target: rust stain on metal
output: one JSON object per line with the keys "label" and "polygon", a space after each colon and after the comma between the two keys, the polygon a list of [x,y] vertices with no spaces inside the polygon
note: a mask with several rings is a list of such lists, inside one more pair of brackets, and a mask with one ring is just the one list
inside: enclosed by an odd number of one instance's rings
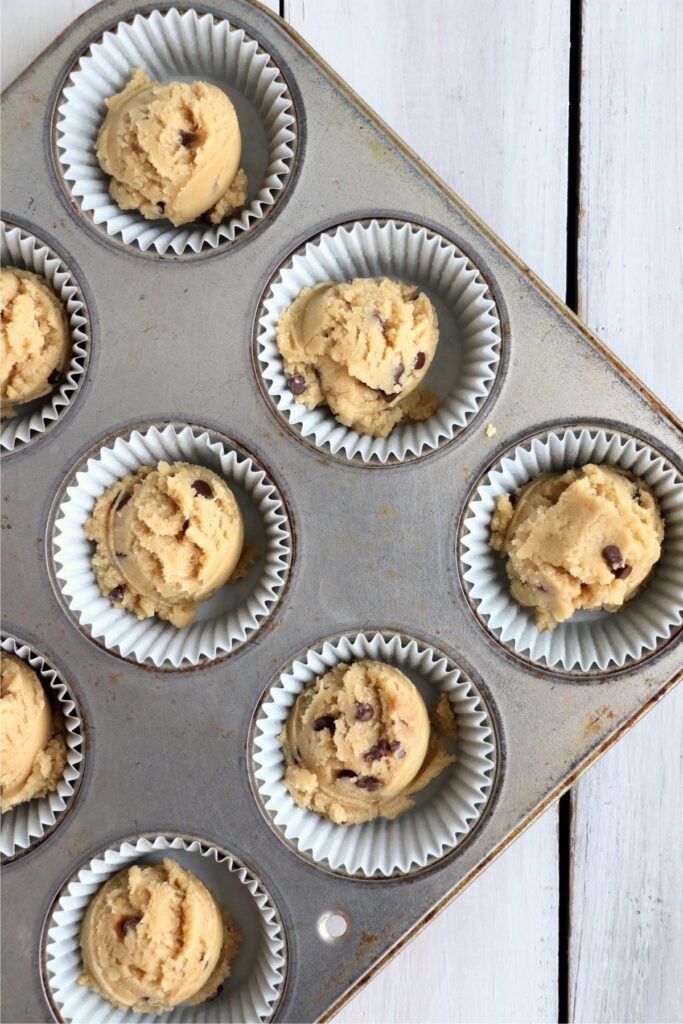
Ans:
{"label": "rust stain on metal", "polygon": [[604,725],[615,718],[615,712],[609,706],[604,705],[597,708],[595,711],[588,715],[584,728],[584,735],[589,737],[593,734],[598,733]]}

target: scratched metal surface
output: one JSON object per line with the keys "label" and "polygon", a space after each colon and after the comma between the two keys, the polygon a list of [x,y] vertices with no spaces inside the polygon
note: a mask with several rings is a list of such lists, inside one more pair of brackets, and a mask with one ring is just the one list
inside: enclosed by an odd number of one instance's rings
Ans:
{"label": "scratched metal surface", "polygon": [[[466,884],[590,762],[670,687],[681,666],[680,636],[642,665],[590,683],[530,669],[502,651],[477,623],[461,591],[455,559],[456,522],[469,489],[495,455],[537,427],[580,420],[629,427],[680,463],[683,433],[673,417],[624,372],[503,247],[313,56],[289,28],[246,0],[197,5],[241,24],[273,53],[295,95],[301,142],[296,176],[275,214],[237,244],[205,258],[176,261],[145,258],[105,242],[72,207],[53,173],[50,120],[58,82],[85,42],[131,10],[129,0],[115,0],[95,8],[73,25],[4,95],[4,216],[35,231],[67,256],[87,294],[93,326],[93,351],[87,382],[75,407],[45,439],[3,460],[3,625],[46,651],[72,684],[84,710],[89,743],[84,781],[72,811],[44,844],[4,870],[1,905],[4,916],[2,1019],[41,1021],[50,1015],[40,986],[40,933],[49,905],[64,879],[81,861],[120,836],[165,829],[195,834],[230,849],[264,879],[284,919],[289,948],[287,984],[277,1019],[307,1021],[326,1015],[439,906]],[[264,821],[250,791],[246,750],[249,729],[260,695],[276,670],[303,647],[326,635],[371,626],[396,628],[435,642],[471,673],[489,702],[499,731],[500,761],[494,802],[468,841],[435,867],[410,879],[363,882],[331,876],[288,851]],[[434,455],[407,466],[368,469],[334,460],[299,443],[272,414],[258,389],[251,356],[254,317],[263,288],[276,267],[307,238],[330,224],[373,215],[399,215],[434,227],[459,243],[485,272],[500,302],[507,359],[501,384],[463,436]],[[297,546],[289,592],[268,625],[235,655],[214,665],[180,673],[153,672],[104,653],[75,629],[62,612],[49,581],[44,538],[50,505],[66,473],[98,439],[134,422],[171,419],[206,423],[244,443],[268,466],[284,493],[296,526]],[[335,945],[321,942],[316,921],[332,908],[349,914],[350,931]],[[495,441],[486,440],[483,427],[492,420],[498,429]],[[400,511],[393,519],[379,517],[382,505]]]}

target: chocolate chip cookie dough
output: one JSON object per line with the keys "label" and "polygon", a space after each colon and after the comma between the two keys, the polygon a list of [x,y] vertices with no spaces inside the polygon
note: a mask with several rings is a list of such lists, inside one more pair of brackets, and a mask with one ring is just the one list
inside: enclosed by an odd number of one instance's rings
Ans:
{"label": "chocolate chip cookie dough", "polygon": [[[281,736],[286,764],[285,785],[296,803],[327,817],[337,825],[365,822],[380,816],[392,819],[412,805],[412,796],[427,785],[455,758],[447,752],[445,742],[430,729],[429,716],[423,700],[413,683],[398,669],[382,662],[366,660],[350,664],[339,664],[303,690],[291,711]],[[454,716],[440,705],[442,719],[454,730]]]}
{"label": "chocolate chip cookie dough", "polygon": [[84,969],[79,981],[118,1007],[141,1013],[164,1013],[183,1003],[197,1005],[212,997],[230,973],[231,965],[239,951],[241,936],[231,919],[200,880],[172,859],[165,859],[163,863],[146,866],[135,865],[116,874],[105,883],[88,906],[81,926],[81,947]]}
{"label": "chocolate chip cookie dough", "polygon": [[437,315],[429,299],[413,287],[387,279],[358,278],[344,284],[325,282],[305,289],[279,318],[276,338],[283,360],[289,388],[296,400],[312,410],[325,402],[341,423],[364,434],[385,438],[402,419],[424,420],[435,412],[439,400],[418,387],[430,366],[438,340]]}
{"label": "chocolate chip cookie dough", "polygon": [[58,715],[54,715],[49,701],[39,679],[29,664],[12,655],[2,654],[0,658],[0,805],[3,813],[20,803],[45,796],[56,789],[66,764],[66,745]]}
{"label": "chocolate chip cookie dough", "polygon": [[245,204],[247,196],[247,176],[239,167],[241,155],[241,135],[235,110],[228,96],[218,87],[201,81],[160,83],[151,82],[143,70],[137,69],[124,89],[107,100],[107,114],[98,134],[95,153],[103,171],[111,177],[109,193],[122,210],[138,209],[147,220],[166,218],[178,227],[204,214],[213,223],[217,223]]}
{"label": "chocolate chip cookie dough", "polygon": [[209,469],[184,463],[159,462],[156,468],[144,467],[111,485],[97,500],[93,514],[85,525],[86,536],[97,544],[92,563],[99,588],[113,603],[134,613],[141,619],[155,614],[179,627],[187,626],[196,616],[198,603],[212,596],[238,570],[244,543],[243,520],[236,499],[223,479]]}
{"label": "chocolate chip cookie dough", "polygon": [[70,333],[64,306],[45,279],[31,272],[10,267],[0,270],[1,321],[0,326],[1,375],[0,392],[0,412],[3,418],[14,415],[16,406],[31,401],[48,393],[58,384],[68,363],[71,346]]}
{"label": "chocolate chip cookie dough", "polygon": [[580,609],[617,611],[642,586],[660,556],[664,527],[655,496],[643,481],[615,467],[587,465],[564,473],[540,476],[519,491],[498,497],[491,530],[491,546],[508,556],[506,567],[512,595],[521,605],[534,608],[538,630],[551,629]]}

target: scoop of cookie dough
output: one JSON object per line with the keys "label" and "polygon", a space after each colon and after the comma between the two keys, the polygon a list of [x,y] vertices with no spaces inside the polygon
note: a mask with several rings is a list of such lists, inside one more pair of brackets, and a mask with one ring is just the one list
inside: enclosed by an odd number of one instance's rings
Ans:
{"label": "scoop of cookie dough", "polygon": [[31,401],[50,392],[59,381],[68,363],[71,344],[69,328],[64,306],[45,279],[34,273],[9,267],[0,270],[1,321],[0,325],[1,360],[0,410],[4,418],[13,415],[15,406]]}
{"label": "scoop of cookie dough", "polygon": [[241,156],[241,137],[236,113],[228,96],[218,87],[201,81],[160,83],[151,82],[143,70],[137,69],[124,89],[107,100],[107,114],[98,134],[96,154],[103,171],[111,176],[110,195],[123,210],[138,209],[146,219],[166,218],[177,226],[190,222],[207,211],[209,219],[216,223],[245,204],[247,182],[244,170],[238,170]]}
{"label": "scoop of cookie dough", "polygon": [[213,996],[228,975],[241,943],[240,932],[201,881],[173,860],[165,859],[163,863],[146,866],[135,865],[112,876],[94,896],[85,913],[81,928],[81,946],[84,970],[78,981],[97,992],[115,1006],[141,1013],[164,1013],[183,1003],[195,1006]]}
{"label": "scoop of cookie dough", "polygon": [[427,407],[416,401],[408,403],[429,368],[438,342],[438,323],[435,310],[427,296],[414,288],[388,279],[359,278],[344,284],[325,282],[303,290],[291,306],[281,314],[277,327],[277,339],[290,389],[297,400],[311,409],[325,402],[343,424],[365,434],[384,437],[404,418],[423,419],[434,412],[436,402]]}
{"label": "scoop of cookie dough", "polygon": [[92,517],[85,524],[86,536],[97,543],[92,565],[100,590],[117,605],[133,612],[141,619],[155,614],[179,627],[189,624],[196,615],[198,602],[207,599],[226,583],[238,565],[244,542],[243,520],[236,499],[223,479],[207,468],[186,463],[170,464],[161,461],[155,469],[144,467],[111,485],[97,500]]}
{"label": "scoop of cookie dough", "polygon": [[30,665],[15,656],[3,654],[0,659],[0,800],[3,813],[19,803],[35,798],[43,797],[54,790],[63,774],[66,761],[66,744],[41,683]]}
{"label": "scoop of cookie dough", "polygon": [[564,473],[540,476],[515,494],[499,496],[492,521],[491,546],[507,555],[507,570],[512,595],[521,605],[534,608],[538,629],[552,629],[579,609],[615,611],[631,598],[645,581],[660,555],[664,526],[655,497],[643,481],[615,467],[588,465]]}
{"label": "scoop of cookie dough", "polygon": [[427,709],[416,687],[401,671],[385,663],[366,660],[337,666],[302,690],[289,716],[282,737],[286,763],[285,784],[296,803],[324,815],[337,824],[360,823],[377,817],[394,818],[412,804],[411,797],[435,777],[454,758],[447,753],[443,742],[431,733]]}

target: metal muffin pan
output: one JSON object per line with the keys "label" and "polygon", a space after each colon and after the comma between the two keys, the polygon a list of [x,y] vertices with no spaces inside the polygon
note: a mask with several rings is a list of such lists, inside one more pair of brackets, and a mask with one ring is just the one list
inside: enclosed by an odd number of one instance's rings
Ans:
{"label": "metal muffin pan", "polygon": [[[39,938],[51,903],[80,863],[126,836],[170,832],[199,837],[239,858],[266,885],[282,917],[288,950],[287,979],[276,1019],[306,1021],[328,1016],[493,859],[588,766],[671,688],[681,673],[681,627],[649,657],[598,675],[561,674],[518,658],[488,633],[469,606],[458,571],[458,531],[467,499],[481,476],[517,442],[552,428],[593,422],[652,444],[681,474],[683,427],[363,104],[284,23],[248,0],[218,0],[212,5],[181,3],[240,25],[273,57],[290,90],[298,116],[297,154],[287,187],[268,215],[226,247],[180,259],[143,254],[93,231],[57,179],[52,128],[56,98],[75,59],[112,24],[131,15],[130,0],[108,0],[79,19],[6,91],[3,116],[5,216],[63,252],[83,288],[91,319],[92,355],[85,384],[71,413],[32,445],[3,457],[3,629],[26,638],[77,680],[88,750],[79,797],[48,839],[3,872],[2,912],[19,926],[4,929],[2,1017],[14,1021],[46,1020]],[[380,629],[408,635],[445,652],[476,683],[496,729],[497,764],[494,791],[479,821],[453,851],[418,873],[385,879],[349,878],[323,870],[291,851],[266,823],[251,790],[249,740],[253,720],[275,671],[327,636]],[[67,619],[51,586],[45,544],[50,508],[66,475],[100,439],[143,421],[200,423],[244,445],[277,480],[294,525],[296,544],[287,593],[267,622],[228,659],[173,674],[120,660],[91,643]],[[373,218],[412,221],[449,238],[476,266],[496,297],[501,323],[502,358],[496,385],[464,430],[433,453],[403,465],[356,464],[300,442],[263,396],[253,356],[257,309],[270,279],[306,241],[334,225]],[[349,923],[344,936],[327,942],[318,925],[335,911]]]}

